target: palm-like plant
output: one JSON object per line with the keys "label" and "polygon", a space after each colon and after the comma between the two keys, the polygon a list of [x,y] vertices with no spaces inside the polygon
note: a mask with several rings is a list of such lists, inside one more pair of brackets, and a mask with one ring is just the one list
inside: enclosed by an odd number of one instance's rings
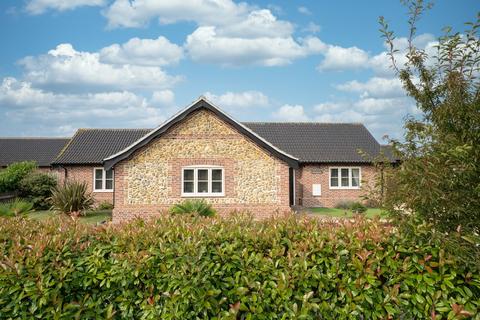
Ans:
{"label": "palm-like plant", "polygon": [[175,205],[171,207],[170,212],[173,214],[184,214],[197,215],[205,217],[209,217],[214,216],[216,212],[209,203],[203,200],[186,200],[182,202]]}
{"label": "palm-like plant", "polygon": [[58,186],[52,190],[52,195],[50,199],[52,203],[52,207],[55,211],[71,215],[80,215],[92,207],[94,203],[94,199],[92,194],[88,192],[87,184],[84,182],[70,181],[72,182],[68,182],[62,186]]}
{"label": "palm-like plant", "polygon": [[0,204],[0,216],[5,216],[9,217],[16,216],[22,216],[27,214],[33,211],[33,204],[30,202],[23,200],[19,199],[15,199],[15,200],[9,202],[3,203]]}

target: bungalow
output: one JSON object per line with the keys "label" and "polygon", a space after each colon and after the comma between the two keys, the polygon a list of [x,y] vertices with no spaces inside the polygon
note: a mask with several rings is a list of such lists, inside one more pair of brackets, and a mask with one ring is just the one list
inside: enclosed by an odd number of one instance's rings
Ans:
{"label": "bungalow", "polygon": [[0,169],[4,168],[13,163],[27,160],[36,162],[40,170],[45,171],[50,171],[52,163],[70,139],[68,138],[0,138]]}
{"label": "bungalow", "polygon": [[[138,216],[145,217],[159,214],[183,199],[199,198],[205,199],[221,212],[236,210],[248,210],[260,217],[290,210],[292,206],[317,207],[331,207],[343,200],[359,200],[366,186],[372,183],[375,173],[371,162],[360,155],[358,149],[372,156],[380,154],[381,146],[362,124],[344,123],[308,123],[238,122],[202,97],[155,129],[79,129],[60,150],[45,139],[45,148],[36,150],[56,152],[56,157],[50,161],[51,169],[58,173],[62,181],[75,180],[85,181],[99,202],[106,201],[114,203],[113,220],[119,221]],[[10,149],[1,148],[0,159],[31,160],[26,153],[24,159],[10,157]]]}

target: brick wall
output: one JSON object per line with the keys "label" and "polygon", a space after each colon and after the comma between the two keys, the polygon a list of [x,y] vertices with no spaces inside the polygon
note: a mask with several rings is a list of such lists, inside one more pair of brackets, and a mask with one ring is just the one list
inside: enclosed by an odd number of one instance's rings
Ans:
{"label": "brick wall", "polygon": [[[328,165],[306,165],[297,170],[296,171],[296,204],[306,207],[334,207],[340,200],[361,201],[361,196],[365,194],[365,187],[369,184],[373,183],[375,172],[373,166],[368,165],[344,164],[330,164]],[[330,189],[329,184],[329,167],[360,167],[361,173],[361,188],[357,189]],[[313,196],[312,189],[313,184],[321,184],[321,196]]]}
{"label": "brick wall", "polygon": [[221,197],[204,197],[221,214],[226,214],[232,211],[249,211],[259,218],[290,212],[289,200],[288,165],[268,153],[209,111],[202,110],[195,113],[173,128],[163,136],[136,152],[132,157],[117,164],[115,168],[115,207],[113,213],[114,222],[130,219],[134,217],[149,217],[167,212],[172,205],[186,199],[181,196],[181,176],[183,167],[194,165],[217,165],[223,167],[225,178],[225,195]]}
{"label": "brick wall", "polygon": [[[106,201],[113,204],[113,192],[93,192],[93,169],[98,166],[66,166],[67,174],[67,180],[73,180],[82,182],[86,182],[88,187],[88,191],[93,193],[95,200],[97,204]],[[59,182],[63,183],[65,175],[65,172],[63,168],[56,168],[55,170],[59,177]]]}

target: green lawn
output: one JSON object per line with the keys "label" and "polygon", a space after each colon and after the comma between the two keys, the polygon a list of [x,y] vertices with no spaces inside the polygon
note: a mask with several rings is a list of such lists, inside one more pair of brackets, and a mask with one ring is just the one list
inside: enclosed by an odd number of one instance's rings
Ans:
{"label": "green lawn", "polygon": [[[312,213],[316,214],[329,216],[336,217],[351,217],[353,216],[353,212],[349,210],[345,209],[329,208],[311,208],[309,209]],[[372,218],[376,216],[383,216],[383,213],[381,209],[377,208],[368,208],[366,212],[365,211],[365,216],[369,218]]]}
{"label": "green lawn", "polygon": [[[111,221],[111,210],[98,210],[96,211],[91,211],[87,212],[87,215],[80,217],[80,222],[84,223],[95,224],[104,221]],[[53,211],[47,210],[43,210],[41,211],[36,211],[28,215],[28,218],[36,220],[42,220],[59,215]]]}

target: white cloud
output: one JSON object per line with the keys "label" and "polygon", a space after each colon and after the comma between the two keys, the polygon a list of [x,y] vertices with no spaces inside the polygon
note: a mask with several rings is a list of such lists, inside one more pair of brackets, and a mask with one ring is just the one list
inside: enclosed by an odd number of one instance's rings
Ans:
{"label": "white cloud", "polygon": [[298,12],[305,15],[311,15],[312,13],[307,7],[301,6],[299,7],[298,8]]}
{"label": "white cloud", "polygon": [[191,58],[195,61],[231,66],[246,65],[279,66],[288,64],[297,59],[324,51],[328,47],[321,40],[315,37],[309,37],[297,39],[293,38],[294,27],[290,22],[279,20],[267,9],[249,11],[245,16],[243,20],[226,25],[217,24],[201,26],[188,36],[184,47]]}
{"label": "white cloud", "polygon": [[161,36],[156,39],[145,39],[133,38],[121,45],[117,44],[111,45],[100,50],[99,55],[100,62],[115,64],[131,64],[145,66],[163,66],[178,63],[183,56],[183,49],[179,46],[171,42],[163,36]]}
{"label": "white cloud", "polygon": [[[340,71],[358,69],[372,69],[376,75],[384,77],[393,75],[393,71],[391,67],[391,60],[386,51],[381,52],[373,56],[369,55],[369,53],[357,47],[342,47],[333,45],[329,45],[327,49],[323,52],[324,58],[317,68],[320,71]],[[433,35],[429,34],[421,34],[413,39],[413,44],[424,51],[432,58],[435,54],[435,46],[437,43]],[[407,61],[406,55],[407,53],[408,42],[407,38],[401,37],[394,40],[395,49],[399,49],[394,55],[397,65],[401,68]],[[431,64],[431,61],[426,62]]]}
{"label": "white cloud", "polygon": [[83,6],[102,6],[106,4],[106,0],[31,0],[26,4],[25,8],[28,13],[37,15],[38,14],[42,14],[49,10],[63,11],[70,10]]}
{"label": "white cloud", "polygon": [[249,11],[250,7],[244,3],[236,3],[230,0],[127,0],[115,0],[104,12],[105,17],[107,18],[109,27],[142,27],[149,23],[150,20],[157,18],[159,22],[164,24],[182,21],[193,21],[200,25],[216,25],[220,24],[224,25],[241,21],[244,15]]}
{"label": "white cloud", "polygon": [[282,106],[273,114],[274,118],[281,121],[294,122],[308,121],[308,118],[306,114],[302,105],[292,105],[286,104]]}
{"label": "white cloud", "polygon": [[253,38],[268,37],[272,38],[279,37],[289,37],[293,33],[294,27],[290,22],[279,20],[267,9],[260,10],[251,11],[245,19],[236,23],[230,24],[217,28],[218,34],[222,36],[246,38]]}
{"label": "white cloud", "polygon": [[[138,27],[146,25],[152,18],[158,18],[161,23],[172,23],[180,21],[193,21],[198,27],[187,37],[184,47],[188,54],[194,61],[232,66],[245,65],[277,66],[289,64],[296,59],[319,53],[319,43],[322,43],[322,51],[327,47],[317,38],[315,42],[311,39],[297,39],[293,38],[294,30],[294,25],[287,21],[278,19],[269,9],[253,7],[242,2],[236,3],[230,0],[184,0],[180,1],[152,0],[117,0],[103,13],[107,18],[110,27]],[[319,26],[310,23],[308,32],[318,32]],[[113,46],[114,56],[120,48]]]}
{"label": "white cloud", "polygon": [[329,45],[327,49],[324,54],[324,59],[317,68],[321,71],[334,70],[347,70],[352,69],[365,68],[367,65],[369,57],[367,52],[354,46],[346,48],[337,46]]}
{"label": "white cloud", "polygon": [[317,24],[313,22],[309,22],[309,23],[306,27],[302,29],[302,31],[310,33],[316,33],[320,32],[321,28],[320,25]]}
{"label": "white cloud", "polygon": [[204,96],[216,104],[221,108],[229,109],[233,111],[241,109],[249,109],[259,107],[266,107],[270,105],[269,99],[266,95],[261,92],[257,91],[247,91],[243,92],[227,92],[221,95],[216,95],[207,91]]}
{"label": "white cloud", "polygon": [[171,76],[158,67],[144,66],[126,64],[118,65],[107,64],[101,62],[98,53],[84,52],[80,52],[75,50],[72,45],[68,44],[61,44],[46,54],[35,57],[30,56],[23,59],[19,62],[25,69],[25,79],[37,86],[48,87],[57,87],[73,89],[87,89],[99,91],[111,89],[116,90],[145,89],[158,89],[170,87],[180,80],[180,78]]}
{"label": "white cloud", "polygon": [[275,66],[290,64],[294,59],[300,58],[320,51],[323,44],[319,39],[308,38],[301,43],[296,42],[293,38],[289,37],[284,38],[278,37],[245,38],[237,37],[225,37],[218,35],[215,27],[211,26],[207,27],[200,27],[188,36],[185,47],[193,60],[224,65],[252,65]]}
{"label": "white cloud", "polygon": [[70,135],[76,128],[83,127],[155,127],[166,119],[163,110],[152,106],[153,101],[149,101],[143,97],[128,91],[119,91],[81,94],[58,94],[34,88],[31,83],[11,78],[5,78],[0,85],[0,114],[4,124],[0,129],[0,133],[6,135],[17,133],[20,126],[23,134],[34,135]]}
{"label": "white cloud", "polygon": [[363,97],[373,97],[377,98],[392,97],[398,97],[405,96],[405,92],[402,85],[401,81],[397,78],[393,78],[372,77],[368,81],[364,82],[360,82],[356,80],[350,81],[336,86],[337,89],[342,91],[359,93]]}
{"label": "white cloud", "polygon": [[[362,59],[355,58],[351,62],[348,55],[340,56],[337,58],[343,62],[331,69],[341,70],[360,68],[369,68],[373,70],[377,76],[387,77],[391,77],[395,74],[392,68],[391,58],[386,50],[373,56],[368,56],[366,52],[358,56]],[[427,62],[427,64],[433,63],[433,58],[436,54],[436,49],[435,47],[438,43],[433,35],[427,33],[416,36],[412,41],[413,45],[427,53],[430,58]],[[398,67],[402,68],[407,61],[408,39],[404,37],[401,37],[394,39],[394,48],[399,51],[394,53],[394,58]],[[388,49],[388,46],[385,42],[384,46]]]}
{"label": "white cloud", "polygon": [[321,103],[314,106],[313,109],[315,112],[319,114],[324,113],[333,113],[348,108],[348,107],[349,106],[344,103],[332,102],[328,102],[324,103]]}
{"label": "white cloud", "polygon": [[343,110],[339,112],[333,113],[327,113],[319,115],[315,117],[315,121],[331,123],[348,123],[353,122],[360,123],[364,123],[366,119],[365,115],[361,113],[354,110],[350,110],[346,109],[348,110]]}
{"label": "white cloud", "polygon": [[169,90],[163,90],[159,91],[154,91],[152,94],[152,98],[150,99],[150,103],[155,106],[167,106],[169,107],[174,105],[175,100],[175,96],[173,91]]}
{"label": "white cloud", "polygon": [[[385,113],[390,114],[394,112],[396,108],[400,108],[405,105],[405,98],[363,98],[355,102],[354,106],[356,110],[360,111],[365,114],[372,114],[377,115]],[[403,111],[409,111],[408,109]]]}
{"label": "white cloud", "polygon": [[353,101],[331,102],[327,102],[316,105],[313,109],[314,113],[313,120],[323,122],[357,122],[365,124],[371,131],[375,137],[380,138],[386,135],[397,137],[401,137],[403,132],[402,121],[406,114],[417,114],[415,103],[410,98],[403,96],[404,97],[386,98],[375,98],[371,97],[358,99]]}

